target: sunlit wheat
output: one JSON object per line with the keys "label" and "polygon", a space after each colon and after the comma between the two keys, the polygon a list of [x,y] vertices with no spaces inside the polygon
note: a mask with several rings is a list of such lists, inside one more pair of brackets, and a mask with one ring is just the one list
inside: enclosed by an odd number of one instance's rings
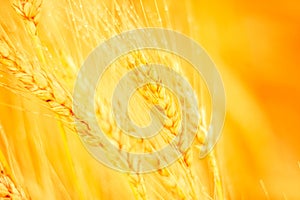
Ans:
{"label": "sunlit wheat", "polygon": [[[102,145],[100,141],[90,133],[89,124],[75,115],[72,109],[72,85],[76,77],[76,73],[87,54],[101,42],[122,31],[149,26],[171,27],[170,14],[167,8],[167,3],[163,1],[164,12],[161,12],[160,4],[154,1],[155,12],[146,11],[143,2],[135,4],[131,2],[115,2],[108,6],[104,3],[89,1],[84,2],[74,1],[53,2],[58,8],[59,13],[44,15],[43,14],[52,12],[40,0],[16,0],[11,5],[19,17],[18,22],[11,20],[7,23],[22,23],[25,27],[19,27],[21,39],[16,39],[9,34],[5,26],[0,27],[0,71],[9,77],[10,83],[0,81],[0,85],[13,91],[18,91],[18,94],[31,94],[38,98],[52,110],[59,119],[62,136],[67,131],[87,136],[85,141],[95,146]],[[192,155],[199,153],[199,147],[204,143],[207,128],[204,121],[200,121],[196,139],[194,145],[172,166],[150,174],[128,174],[127,179],[136,199],[198,199],[211,198],[207,191],[202,188],[199,169],[197,168],[199,160]],[[111,117],[108,104],[105,100],[96,100],[96,112],[99,117],[101,127],[116,145],[127,150],[139,150],[146,152],[155,151],[160,145],[168,144],[171,138],[177,135],[181,117],[178,111],[179,107],[173,94],[157,83],[146,86],[138,90],[141,97],[150,105],[158,105],[167,116],[164,122],[163,133],[160,139],[134,142],[124,136]],[[174,56],[150,52],[146,53],[133,52],[127,58],[115,63],[119,70],[129,70],[142,65],[146,65],[154,61],[164,64],[185,76],[178,59]],[[1,170],[0,189],[0,194],[7,198],[18,199],[8,195],[14,195],[22,199],[26,198],[23,191],[14,187],[13,183],[6,173]],[[214,175],[213,182],[215,186],[215,199],[223,199],[223,191],[216,157],[212,152],[208,157],[209,168]],[[49,26],[48,33],[40,33],[39,26],[43,24],[43,19],[53,16],[54,23],[58,23],[59,27]],[[74,118],[82,122],[82,129],[76,130],[73,123]],[[159,76],[159,72],[150,70],[151,76]],[[201,112],[201,119],[205,121],[206,113]],[[70,37],[66,42],[63,38],[70,33]],[[50,39],[54,34],[61,34],[54,38]],[[19,43],[26,40],[24,44]],[[31,49],[29,53],[26,49]]]}

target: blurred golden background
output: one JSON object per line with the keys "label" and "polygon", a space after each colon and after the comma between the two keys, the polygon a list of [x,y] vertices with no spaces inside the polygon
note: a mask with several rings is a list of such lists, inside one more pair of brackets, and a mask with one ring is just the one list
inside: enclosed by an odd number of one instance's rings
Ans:
{"label": "blurred golden background", "polygon": [[300,115],[300,96],[299,71],[300,61],[298,57],[300,50],[300,6],[298,1],[221,1],[207,2],[199,1],[194,7],[197,11],[201,35],[199,39],[214,59],[222,74],[224,79],[228,103],[228,113],[223,136],[219,145],[220,158],[224,160],[224,174],[231,180],[230,188],[234,188],[234,199],[298,199],[300,194],[297,190],[300,184],[299,158],[300,154],[299,141],[299,127],[298,123]]}
{"label": "blurred golden background", "polygon": [[[223,185],[224,199],[300,199],[300,137],[299,133],[300,109],[300,84],[299,80],[300,70],[300,2],[291,0],[283,1],[253,1],[249,2],[233,0],[223,1],[194,1],[158,1],[159,10],[163,10],[163,5],[169,5],[169,12],[172,24],[176,29],[189,35],[203,46],[215,62],[223,78],[227,101],[227,114],[221,139],[216,148],[217,160]],[[12,84],[5,70],[0,69],[0,86],[0,122],[2,126],[0,140],[1,162],[6,172],[16,184],[20,186],[32,199],[134,199],[129,186],[122,175],[101,165],[88,154],[75,134],[64,131],[56,116],[46,108],[47,105],[31,95],[12,90],[4,86]],[[33,51],[23,38],[24,43],[20,43],[23,34],[18,27],[23,27],[22,22],[14,12],[9,1],[0,0],[0,25],[12,42],[16,41],[16,48],[26,47],[28,52]],[[43,1],[41,21],[41,35],[45,35],[43,43],[53,45],[46,33],[48,28],[56,33],[55,24],[51,24],[51,12],[56,8],[63,12],[70,2],[54,1]],[[157,5],[150,1],[144,1],[144,7],[151,10]],[[208,177],[204,184],[208,188],[213,187]],[[204,166],[201,173],[206,174],[210,173]],[[132,3],[138,8],[141,4],[137,0]],[[119,1],[121,5],[130,1]],[[83,59],[89,51],[84,52]],[[58,36],[58,41],[64,41]],[[88,4],[89,0],[81,3]],[[12,22],[16,24],[8,26]]]}

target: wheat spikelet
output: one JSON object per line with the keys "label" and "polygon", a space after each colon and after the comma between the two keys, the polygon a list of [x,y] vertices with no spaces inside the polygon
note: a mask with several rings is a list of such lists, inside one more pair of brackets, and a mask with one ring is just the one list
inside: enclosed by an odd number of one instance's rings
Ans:
{"label": "wheat spikelet", "polygon": [[13,7],[18,14],[23,18],[25,24],[26,30],[32,38],[35,44],[35,49],[36,47],[39,57],[40,60],[44,65],[46,62],[43,51],[41,47],[41,42],[38,36],[37,27],[39,21],[40,13],[40,9],[42,4],[42,0],[24,0],[26,1],[20,0],[16,0],[14,4],[13,2]]}
{"label": "wheat spikelet", "polygon": [[215,151],[211,151],[208,156],[209,160],[209,165],[210,163],[211,168],[214,178],[215,188],[214,186],[215,194],[215,198],[218,199],[224,199],[223,190],[223,188],[219,171],[217,164],[216,158]]}
{"label": "wheat spikelet", "polygon": [[1,50],[0,48],[0,62],[2,69],[15,76],[21,83],[21,88],[25,88],[27,91],[32,93],[45,102],[49,105],[51,109],[60,115],[68,118],[72,116],[71,101],[71,97],[67,95],[63,88],[50,76],[46,73],[39,67],[39,63],[28,63],[24,61],[23,56],[19,53],[15,52],[13,47],[10,47],[2,38],[0,41]]}
{"label": "wheat spikelet", "polygon": [[[5,199],[10,200],[8,199],[15,200],[25,200],[29,199],[25,193],[22,188],[18,187],[7,172],[5,171],[8,169],[5,169],[3,162],[6,163],[6,161],[2,153],[2,149],[0,149],[0,199]],[[0,135],[1,135],[5,134],[1,125],[0,123]]]}
{"label": "wheat spikelet", "polygon": [[5,199],[10,200],[8,199],[15,200],[26,200],[28,199],[25,194],[24,192],[21,188],[17,188],[16,186],[9,176],[6,174],[2,165],[0,161],[0,199]]}
{"label": "wheat spikelet", "polygon": [[42,4],[42,0],[18,0],[13,3],[13,6],[16,11],[19,15],[23,17],[24,20],[31,21],[36,25],[38,24],[38,20],[40,15],[40,8]]}
{"label": "wheat spikelet", "polygon": [[147,196],[147,192],[145,187],[144,178],[144,177],[138,174],[131,174],[127,177],[129,177],[129,181],[132,189],[136,197],[136,199],[143,200],[148,199]]}

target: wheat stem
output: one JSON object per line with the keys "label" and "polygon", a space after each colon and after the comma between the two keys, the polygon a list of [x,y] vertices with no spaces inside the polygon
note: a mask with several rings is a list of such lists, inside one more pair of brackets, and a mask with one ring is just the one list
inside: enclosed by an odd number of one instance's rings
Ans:
{"label": "wheat stem", "polygon": [[214,185],[215,193],[214,191],[215,197],[215,199],[219,200],[223,200],[224,198],[223,192],[223,188],[220,175],[219,173],[219,169],[217,165],[217,161],[214,149],[213,151],[210,152],[208,156],[208,161],[210,165],[210,167],[212,171],[214,179]]}

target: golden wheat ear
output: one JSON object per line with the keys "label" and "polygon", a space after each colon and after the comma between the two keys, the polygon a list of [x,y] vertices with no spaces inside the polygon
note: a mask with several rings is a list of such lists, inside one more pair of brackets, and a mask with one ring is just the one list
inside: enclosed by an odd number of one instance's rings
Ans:
{"label": "golden wheat ear", "polygon": [[31,198],[26,197],[25,193],[22,189],[22,188],[17,187],[16,185],[5,171],[3,166],[1,162],[0,165],[0,199],[5,199],[10,200],[8,199],[17,200],[26,200]]}
{"label": "golden wheat ear", "polygon": [[[23,189],[17,185],[13,179],[8,171],[9,171],[9,167],[7,162],[6,161],[4,154],[2,153],[2,149],[0,149],[0,199],[8,200],[12,199],[13,200],[26,200],[30,199],[25,193]],[[3,129],[2,128],[1,123],[0,126],[0,135],[5,137],[5,134]]]}

